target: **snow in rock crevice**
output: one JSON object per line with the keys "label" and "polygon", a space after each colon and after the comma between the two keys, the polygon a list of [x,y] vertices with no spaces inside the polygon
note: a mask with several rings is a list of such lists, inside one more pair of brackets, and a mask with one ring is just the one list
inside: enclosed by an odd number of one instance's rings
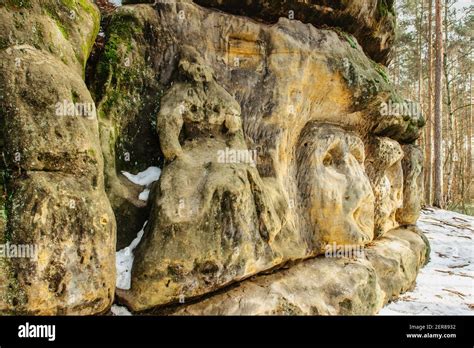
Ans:
{"label": "snow in rock crevice", "polygon": [[114,304],[111,308],[110,310],[113,315],[116,316],[130,316],[132,315],[130,311],[125,307]]}
{"label": "snow in rock crevice", "polygon": [[131,174],[125,171],[122,171],[122,173],[128,180],[137,185],[143,186],[147,186],[158,180],[161,174],[161,169],[158,167],[153,166],[148,168],[144,171],[136,174]]}
{"label": "snow in rock crevice", "polygon": [[144,233],[144,229],[147,223],[146,221],[142,228],[138,233],[136,237],[129,246],[122,249],[116,252],[116,271],[117,275],[116,282],[116,287],[120,289],[127,290],[131,289],[131,272],[133,264],[134,258],[133,252],[136,247],[140,242],[142,238]]}
{"label": "snow in rock crevice", "polygon": [[160,178],[161,174],[161,169],[158,167],[152,167],[154,166],[148,168],[144,171],[136,174],[132,174],[122,170],[122,174],[131,182],[137,185],[144,186],[144,190],[139,194],[138,199],[147,202],[149,197],[150,189],[151,185]]}
{"label": "snow in rock crevice", "polygon": [[[116,271],[117,275],[116,282],[116,287],[125,290],[129,290],[131,286],[131,274],[134,258],[133,252],[142,239],[147,222],[145,222],[141,230],[137,234],[136,238],[132,241],[130,245],[116,252]],[[141,192],[138,198],[144,201],[148,200],[151,185],[160,178],[161,172],[161,168],[151,166],[144,171],[136,174],[132,174],[122,170],[122,173],[127,179],[133,183],[144,187],[144,191]]]}

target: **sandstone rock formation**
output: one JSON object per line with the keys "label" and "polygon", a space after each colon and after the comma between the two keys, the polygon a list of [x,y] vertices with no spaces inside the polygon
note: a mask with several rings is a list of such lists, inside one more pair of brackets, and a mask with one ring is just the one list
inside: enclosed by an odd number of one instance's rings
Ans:
{"label": "sandstone rock formation", "polygon": [[389,138],[373,137],[368,145],[369,151],[369,155],[366,161],[367,172],[370,178],[376,199],[375,206],[375,236],[381,236],[386,232],[398,226],[396,219],[397,210],[402,207],[403,201],[403,174],[401,162],[403,156],[403,152],[399,143]]}
{"label": "sandstone rock formation", "polygon": [[402,160],[403,176],[403,207],[398,210],[396,214],[397,221],[402,225],[408,225],[415,224],[420,214],[422,202],[421,203],[423,188],[423,154],[421,150],[417,145],[407,144],[402,146],[404,156]]}
{"label": "sandstone rock formation", "polygon": [[373,245],[354,258],[320,257],[300,263],[288,269],[242,282],[240,285],[226,292],[212,296],[195,304],[184,305],[180,308],[172,310],[170,313],[177,315],[342,315],[368,315],[377,313],[387,302],[413,286],[420,266],[427,260],[425,252],[427,245],[419,235],[408,230],[393,230],[381,239],[375,241]]}
{"label": "sandstone rock formation", "polygon": [[247,16],[272,23],[277,22],[280,17],[284,17],[312,24],[316,27],[326,25],[340,28],[346,32],[355,36],[357,40],[362,46],[367,55],[377,62],[387,65],[395,35],[395,17],[393,0],[372,0],[364,1],[342,0],[309,0],[305,1],[291,0],[252,0],[243,2],[238,0],[195,0],[198,4],[217,8],[227,12]]}
{"label": "sandstone rock formation", "polygon": [[297,147],[298,157],[297,175],[299,197],[303,211],[307,213],[307,223],[310,227],[315,243],[319,240],[328,244],[333,243],[340,245],[363,245],[373,240],[374,226],[374,195],[364,168],[365,153],[363,141],[356,135],[333,125],[316,123],[308,123],[301,133],[299,143]]}
{"label": "sandstone rock formation", "polygon": [[[0,311],[36,314],[94,314],[106,310],[115,297],[137,312],[186,300],[200,301],[200,297],[241,281],[241,286],[174,312],[182,314],[371,314],[414,284],[418,269],[426,260],[428,243],[414,226],[420,209],[422,157],[413,144],[425,122],[420,113],[398,112],[383,106],[407,102],[392,88],[384,65],[388,60],[394,29],[393,2],[385,1],[248,1],[238,8],[235,1],[178,1],[128,5],[117,8],[103,20],[105,46],[97,48],[84,71],[99,22],[96,8],[86,0],[43,1],[19,8],[12,0],[0,8],[3,27],[0,70],[1,138],[5,217],[0,219],[4,241],[39,245],[38,263],[18,259],[2,263]],[[130,291],[115,289],[114,251],[130,244],[147,219],[143,238],[135,250]],[[143,188],[128,181],[121,171],[136,173],[150,166],[162,167],[161,179],[152,185],[148,203],[138,199]],[[56,111],[69,104],[94,105],[89,114],[59,117]],[[342,247],[348,252],[362,249],[364,255],[353,258],[321,256]],[[40,38],[27,35],[27,29],[42,22]],[[20,13],[25,23],[9,34]],[[67,14],[75,18],[64,23]]]}
{"label": "sandstone rock formation", "polygon": [[[331,243],[363,245],[397,225],[394,214],[401,205],[401,150],[396,140],[374,136],[387,134],[400,141],[415,139],[423,122],[419,115],[382,114],[380,103],[402,100],[390,86],[381,67],[368,60],[362,49],[334,31],[317,29],[310,25],[282,18],[275,25],[259,24],[247,19],[205,9],[184,1],[171,4],[141,5],[120,8],[111,18],[111,28],[128,23],[132,29],[126,41],[118,42],[119,54],[113,67],[127,73],[126,59],[137,60],[126,48],[130,46],[153,57],[146,65],[147,74],[124,87],[127,95],[158,80],[164,90],[157,116],[157,129],[166,162],[161,180],[154,188],[151,205],[151,220],[143,241],[136,251],[131,291],[119,293],[119,297],[133,309],[140,310],[177,301],[180,296],[193,297],[215,290],[225,285],[294,260],[318,255]],[[225,172],[226,165],[215,166],[219,151],[236,146],[221,140],[226,131],[224,111],[211,110],[219,93],[214,86],[212,74],[219,85],[239,103],[244,143],[237,147],[241,150],[256,151],[256,171],[248,166],[246,175],[232,162],[234,174]],[[378,139],[400,151],[391,152],[369,146]],[[197,57],[188,62],[182,51],[183,46],[195,47]],[[379,179],[377,170],[365,172],[366,161],[382,171]],[[99,103],[105,106],[114,95],[106,92]],[[142,110],[151,109],[156,100],[142,102]],[[123,119],[129,119],[131,115],[117,108],[115,112]],[[208,93],[196,91],[195,84],[208,86]],[[206,123],[213,121],[222,126],[213,130]],[[194,65],[193,73],[184,72],[182,67]],[[365,159],[364,141],[372,157]],[[219,183],[229,176],[233,177],[224,187]],[[212,32],[195,28],[216,27]],[[141,111],[134,111],[135,118],[141,119]],[[117,86],[106,85],[112,92]],[[184,244],[190,248],[183,255]],[[98,65],[108,62],[105,56]],[[230,223],[232,232],[225,232]],[[197,48],[194,42],[204,42]]]}
{"label": "sandstone rock formation", "polygon": [[37,258],[11,258],[2,263],[2,271],[8,278],[0,294],[0,311],[33,314],[92,314],[106,310],[113,300],[115,279],[115,219],[104,191],[103,160],[94,103],[82,77],[86,61],[98,31],[99,13],[95,6],[87,1],[76,1],[61,3],[55,1],[7,2],[0,5],[0,102],[2,133],[2,186],[6,199],[2,201],[5,222],[0,237],[2,243],[32,246],[37,250]]}
{"label": "sandstone rock formation", "polygon": [[[162,98],[161,108],[156,120],[162,152],[167,160],[160,182],[155,187],[151,220],[147,226],[147,236],[136,252],[132,291],[119,294],[134,309],[146,309],[150,303],[166,303],[178,300],[181,295],[192,296],[201,295],[226,284],[278,264],[282,256],[290,253],[303,254],[304,246],[292,247],[290,242],[293,236],[286,236],[282,245],[281,220],[255,167],[254,158],[246,156],[240,161],[238,153],[249,153],[243,136],[239,105],[214,79],[212,68],[206,66],[195,49],[185,46],[180,51],[179,70],[184,81],[175,82]],[[224,156],[235,152],[235,160]],[[179,138],[185,139],[182,146]]]}

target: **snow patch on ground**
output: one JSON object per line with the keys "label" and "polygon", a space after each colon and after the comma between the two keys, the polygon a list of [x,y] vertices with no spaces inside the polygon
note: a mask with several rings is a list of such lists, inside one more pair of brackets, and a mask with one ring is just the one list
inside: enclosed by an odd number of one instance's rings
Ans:
{"label": "snow patch on ground", "polygon": [[125,307],[114,304],[111,308],[110,310],[113,315],[116,316],[130,316],[132,315],[129,310]]}
{"label": "snow patch on ground", "polygon": [[136,238],[132,241],[130,245],[116,252],[116,270],[117,274],[116,285],[117,288],[125,290],[129,290],[131,286],[131,272],[133,264],[134,258],[133,251],[139,243],[144,233],[144,229],[147,223],[146,221],[142,228],[138,233]]}
{"label": "snow patch on ground", "polygon": [[161,175],[161,169],[158,167],[149,167],[144,171],[134,175],[122,170],[122,173],[128,180],[137,185],[144,186],[145,188],[139,195],[138,199],[147,202],[149,196],[151,184],[159,179]]}
{"label": "snow patch on ground", "polygon": [[443,210],[430,208],[423,210],[417,225],[424,232],[431,244],[430,262],[419,272],[415,289],[404,294],[398,299],[382,309],[379,314],[384,315],[474,315],[474,217]]}

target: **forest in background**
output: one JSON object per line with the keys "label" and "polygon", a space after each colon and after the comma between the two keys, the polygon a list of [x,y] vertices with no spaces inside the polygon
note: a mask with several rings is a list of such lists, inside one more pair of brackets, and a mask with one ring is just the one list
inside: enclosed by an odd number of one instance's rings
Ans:
{"label": "forest in background", "polygon": [[473,139],[472,92],[472,68],[473,56],[472,37],[474,21],[473,5],[462,6],[466,3],[454,0],[398,0],[397,5],[397,38],[390,70],[391,79],[405,97],[419,102],[426,120],[426,126],[419,143],[425,154],[424,173],[425,197],[425,205],[431,205],[467,214],[474,215],[474,184],[472,174],[472,161],[473,157],[472,146]]}

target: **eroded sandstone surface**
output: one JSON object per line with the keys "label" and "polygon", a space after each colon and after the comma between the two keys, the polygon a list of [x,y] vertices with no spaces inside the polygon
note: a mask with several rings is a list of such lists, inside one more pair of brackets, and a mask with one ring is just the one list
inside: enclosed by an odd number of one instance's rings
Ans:
{"label": "eroded sandstone surface", "polygon": [[[0,311],[39,315],[100,313],[111,305],[114,295],[115,273],[115,219],[104,189],[103,158],[100,146],[98,125],[93,100],[83,79],[84,67],[99,28],[99,10],[89,1],[52,2],[46,1],[2,2],[0,6],[0,99],[2,150],[2,220],[1,243],[35,247],[36,258],[11,258],[2,263],[1,271],[6,277],[0,288]],[[67,108],[75,103],[80,104],[85,108]]]}
{"label": "eroded sandstone surface", "polygon": [[[39,259],[2,262],[1,311],[37,314],[99,314],[110,306],[115,296],[135,312],[189,300],[200,302],[175,311],[182,314],[372,314],[413,285],[418,271],[427,259],[428,242],[414,226],[421,207],[422,154],[414,144],[424,123],[422,114],[393,112],[380,106],[407,102],[391,87],[385,66],[393,39],[394,21],[391,1],[341,1],[336,5],[325,1],[291,2],[251,1],[237,8],[235,1],[176,1],[126,5],[118,8],[102,19],[104,46],[96,45],[93,58],[85,68],[99,24],[98,9],[88,1],[31,1],[31,6],[18,6],[11,0],[0,8],[3,30],[0,71],[2,116],[3,188],[3,241],[39,245]],[[143,236],[135,250],[130,290],[115,289],[115,250],[129,245],[147,220]],[[137,173],[150,166],[162,167],[161,178],[151,186],[148,201],[138,199],[143,187],[129,182],[121,171]],[[91,113],[58,117],[58,102],[95,106]],[[332,246],[364,251],[356,257],[323,257]],[[202,301],[198,299],[239,281],[243,285]],[[27,29],[42,22],[40,40],[27,34]]]}
{"label": "eroded sandstone surface", "polygon": [[195,304],[184,305],[171,313],[175,315],[368,315],[375,314],[389,301],[413,287],[419,269],[426,261],[426,242],[414,231],[395,229],[376,242],[362,254],[352,258],[340,258],[327,255],[306,261],[284,270],[245,281],[226,292],[212,296]]}
{"label": "eroded sandstone surface", "polygon": [[196,0],[195,2],[201,5],[215,8],[232,13],[251,17],[255,19],[267,22],[277,22],[280,17],[285,17],[306,23],[310,23],[317,27],[326,26],[338,27],[346,32],[355,36],[369,57],[375,61],[387,65],[390,58],[390,52],[394,39],[395,21],[394,0],[369,0],[365,1],[343,0],[307,0],[303,1],[293,0],[249,0],[245,1],[233,0]]}

